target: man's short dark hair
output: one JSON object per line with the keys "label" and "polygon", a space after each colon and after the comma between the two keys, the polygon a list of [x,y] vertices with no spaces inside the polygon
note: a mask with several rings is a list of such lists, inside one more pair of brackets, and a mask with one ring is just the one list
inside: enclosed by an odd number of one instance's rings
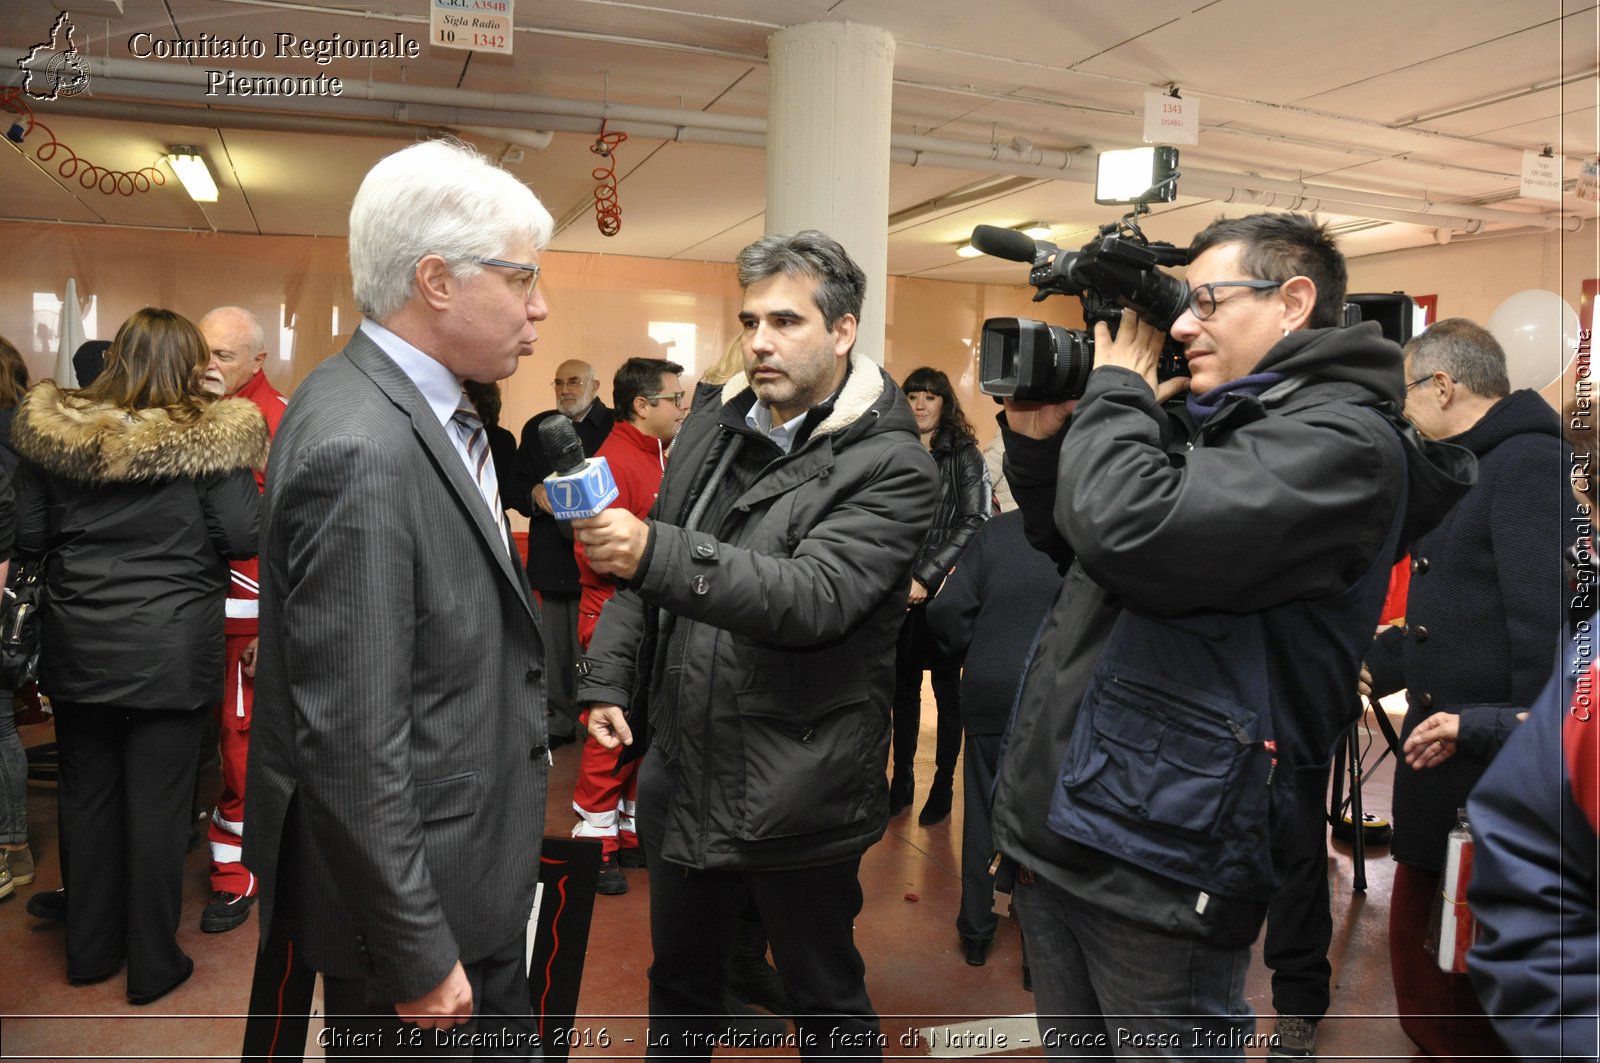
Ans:
{"label": "man's short dark hair", "polygon": [[805,277],[817,281],[815,298],[826,328],[831,329],[844,314],[851,314],[859,323],[867,283],[865,274],[836,240],[816,230],[806,230],[790,235],[770,235],[744,248],[737,257],[738,281],[743,290],[780,272],[790,277]]}
{"label": "man's short dark hair", "polygon": [[1405,344],[1404,353],[1411,361],[1411,375],[1418,380],[1440,371],[1446,372],[1458,383],[1480,397],[1498,399],[1509,394],[1510,388],[1504,351],[1493,335],[1483,327],[1465,318],[1451,318],[1437,322]]}
{"label": "man's short dark hair", "polygon": [[1212,247],[1234,243],[1242,244],[1241,267],[1250,278],[1284,282],[1297,275],[1311,279],[1318,295],[1307,326],[1314,328],[1339,326],[1347,285],[1346,263],[1329,229],[1308,216],[1294,213],[1262,213],[1234,219],[1220,218],[1194,237],[1189,249],[1190,261]]}
{"label": "man's short dark hair", "polygon": [[613,380],[613,409],[631,423],[636,419],[633,404],[636,397],[655,395],[659,393],[664,375],[683,373],[683,366],[665,359],[633,357],[627,360],[617,371]]}

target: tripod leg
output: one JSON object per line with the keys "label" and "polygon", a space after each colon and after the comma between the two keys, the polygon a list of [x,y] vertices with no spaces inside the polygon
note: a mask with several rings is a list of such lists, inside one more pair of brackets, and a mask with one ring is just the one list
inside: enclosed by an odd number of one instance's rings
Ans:
{"label": "tripod leg", "polygon": [[1364,893],[1367,887],[1365,872],[1365,828],[1361,794],[1362,770],[1357,729],[1361,724],[1358,720],[1348,731],[1348,750],[1350,789],[1350,811],[1352,826],[1353,891]]}

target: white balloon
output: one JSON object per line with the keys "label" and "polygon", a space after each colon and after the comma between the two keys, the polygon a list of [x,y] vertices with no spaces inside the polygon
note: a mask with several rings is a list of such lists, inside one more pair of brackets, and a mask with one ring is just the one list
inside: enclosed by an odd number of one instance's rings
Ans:
{"label": "white balloon", "polygon": [[1542,289],[1528,289],[1511,295],[1495,309],[1486,326],[1505,351],[1509,380],[1512,388],[1540,388],[1559,377],[1563,367],[1576,351],[1579,343],[1579,321],[1577,313],[1556,293]]}

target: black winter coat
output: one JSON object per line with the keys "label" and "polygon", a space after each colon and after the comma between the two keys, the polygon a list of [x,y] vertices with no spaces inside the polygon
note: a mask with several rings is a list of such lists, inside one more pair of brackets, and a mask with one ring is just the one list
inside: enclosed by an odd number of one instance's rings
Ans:
{"label": "black winter coat", "polygon": [[959,437],[946,428],[935,433],[931,453],[939,468],[939,491],[933,519],[912,568],[912,576],[926,587],[930,596],[935,594],[958,559],[991,511],[992,489],[981,451],[971,437]]}
{"label": "black winter coat", "polygon": [[1443,710],[1461,715],[1457,754],[1438,766],[1415,771],[1401,761],[1395,765],[1393,857],[1436,873],[1443,870],[1446,838],[1477,779],[1516,726],[1516,714],[1530,705],[1546,684],[1561,634],[1567,596],[1563,549],[1576,525],[1577,506],[1567,485],[1572,463],[1557,413],[1533,390],[1518,390],[1494,405],[1472,428],[1450,440],[1478,455],[1479,479],[1439,525],[1414,544],[1405,629],[1391,627],[1375,640],[1366,658],[1379,697],[1406,687],[1409,704],[1401,739],[1427,717]]}
{"label": "black winter coat", "polygon": [[941,591],[926,607],[927,624],[941,653],[962,665],[961,706],[963,729],[969,735],[998,735],[1003,734],[1034,637],[1055,599],[1060,583],[1052,559],[1027,542],[1021,513],[1013,509],[984,523],[946,581]]}
{"label": "black winter coat", "polygon": [[[648,712],[651,758],[659,758],[672,786],[662,830],[664,860],[688,868],[775,870],[821,866],[857,857],[882,835],[887,823],[886,764],[896,636],[902,622],[909,568],[932,514],[937,474],[903,395],[882,369],[858,353],[830,412],[785,456],[744,424],[755,397],[741,373],[711,398],[700,392],[671,449],[640,570],[603,610],[582,670],[578,701],[626,708],[637,743]],[[763,446],[774,454],[733,499],[708,485],[725,458],[733,465],[742,457]],[[703,508],[725,513],[712,527],[699,527]]]}
{"label": "black winter coat", "polygon": [[[1318,600],[1339,598],[1393,558],[1382,554],[1405,482],[1411,481],[1407,517],[1441,514],[1470,478],[1471,456],[1455,451],[1460,466],[1408,470],[1401,437],[1367,406],[1400,401],[1403,385],[1401,352],[1371,325],[1293,332],[1268,351],[1255,371],[1281,374],[1293,388],[1258,396],[1235,394],[1199,428],[1191,449],[1187,419],[1166,417],[1143,381],[1124,369],[1097,368],[1065,434],[1040,442],[1007,433],[1006,474],[1025,516],[1030,540],[1051,552],[1067,577],[1019,694],[996,787],[993,827],[1000,850],[1070,892],[1144,925],[1230,947],[1253,941],[1266,910],[1253,882],[1242,897],[1211,896],[1197,906],[1196,875],[1156,871],[1058,833],[1051,824],[1065,804],[1063,769],[1082,719],[1080,706],[1111,677],[1101,674],[1112,632],[1145,634],[1170,624],[1191,651],[1211,634],[1215,668],[1153,652],[1139,656],[1140,685],[1173,693],[1165,703],[1179,708],[1226,672],[1249,672],[1269,689],[1251,709],[1277,745],[1275,774],[1254,744],[1247,751],[1277,806],[1291,791],[1290,772],[1322,770],[1337,735],[1355,718],[1358,661],[1381,602],[1378,589],[1367,617],[1320,613]],[[1185,765],[1180,726],[1169,743],[1141,720],[1129,749],[1171,748],[1172,764]],[[1169,837],[1132,809],[1116,819],[1125,838],[1141,842]],[[1248,839],[1260,865],[1269,843],[1274,808],[1251,825]],[[1184,802],[1170,787],[1143,795],[1165,812]],[[1215,770],[1209,752],[1195,770],[1202,775]],[[1102,701],[1094,719],[1117,722]]]}
{"label": "black winter coat", "polygon": [[47,555],[47,602],[43,616],[40,686],[61,701],[146,709],[198,709],[221,700],[224,665],[224,603],[229,577],[228,560],[255,556],[261,499],[252,470],[264,465],[269,440],[260,410],[248,400],[225,400],[208,405],[197,422],[174,422],[164,410],[142,410],[132,414],[115,407],[87,405],[45,380],[28,392],[15,421],[12,442],[22,460],[18,475],[19,553],[24,557]]}

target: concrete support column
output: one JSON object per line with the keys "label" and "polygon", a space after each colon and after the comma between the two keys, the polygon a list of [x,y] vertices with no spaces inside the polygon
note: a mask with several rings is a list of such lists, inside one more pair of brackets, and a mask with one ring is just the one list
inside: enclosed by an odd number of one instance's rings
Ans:
{"label": "concrete support column", "polygon": [[887,31],[846,22],[820,22],[785,28],[769,37],[769,99],[766,184],[766,233],[788,233],[808,228],[821,230],[840,242],[866,273],[868,286],[856,348],[882,365],[886,316],[888,188],[894,40]]}

